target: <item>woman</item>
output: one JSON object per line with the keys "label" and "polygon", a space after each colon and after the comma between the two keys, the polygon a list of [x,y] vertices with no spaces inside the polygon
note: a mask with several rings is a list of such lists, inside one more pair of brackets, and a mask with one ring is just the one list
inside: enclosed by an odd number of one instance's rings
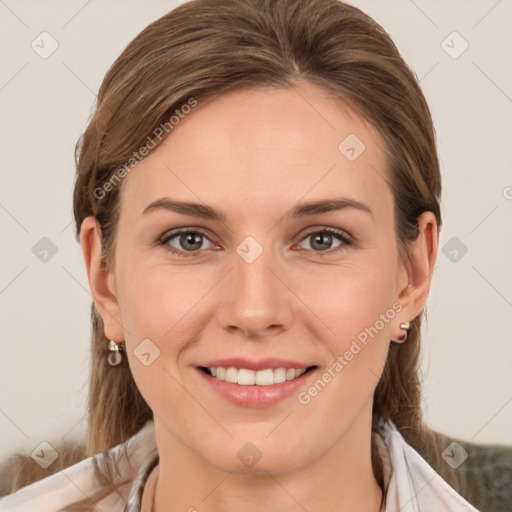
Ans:
{"label": "woman", "polygon": [[456,482],[447,469],[440,477],[427,462],[438,463],[440,454],[428,429],[422,424],[418,367],[421,320],[437,255],[439,233],[441,183],[431,114],[416,80],[385,31],[361,10],[334,0],[267,0],[217,1],[197,0],[182,5],[153,23],[132,41],[108,72],[99,92],[97,107],[77,148],[77,178],[74,195],[74,213],[92,293],[93,353],[86,460],[11,495],[0,504],[0,510],[51,510],[174,511],[259,510],[476,511],[442,478]]}

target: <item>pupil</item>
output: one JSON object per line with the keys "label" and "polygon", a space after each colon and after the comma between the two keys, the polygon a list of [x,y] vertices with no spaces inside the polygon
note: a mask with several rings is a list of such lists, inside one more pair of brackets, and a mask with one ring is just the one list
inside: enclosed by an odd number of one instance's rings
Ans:
{"label": "pupil", "polygon": [[195,234],[184,234],[186,235],[182,235],[182,244],[185,248],[189,243],[193,246],[195,242],[196,246],[196,247],[191,247],[192,249],[196,249],[200,248],[201,244],[201,235]]}
{"label": "pupil", "polygon": [[[325,243],[327,241],[328,244],[331,240],[331,235],[327,234],[316,234],[314,238],[314,244],[316,244],[318,240],[320,244],[323,242]],[[320,245],[319,249],[322,250],[324,250],[329,247]]]}

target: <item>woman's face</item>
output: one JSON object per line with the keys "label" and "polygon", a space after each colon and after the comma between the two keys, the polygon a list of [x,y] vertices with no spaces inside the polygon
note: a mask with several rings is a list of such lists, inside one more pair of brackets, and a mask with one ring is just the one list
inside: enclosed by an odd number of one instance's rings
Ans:
{"label": "woman's face", "polygon": [[[303,81],[294,89],[249,89],[228,93],[210,102],[201,103],[175,125],[169,138],[132,170],[123,182],[114,267],[106,279],[112,298],[97,299],[109,339],[125,340],[130,367],[139,389],[153,411],[161,451],[179,446],[183,451],[226,471],[287,471],[342,449],[342,443],[369,437],[373,394],[385,364],[390,339],[404,335],[399,325],[420,313],[425,295],[418,298],[409,291],[410,274],[400,263],[394,229],[394,206],[382,140],[377,131],[342,103],[329,99],[322,89]],[[210,364],[266,372],[228,370],[228,383],[204,372]],[[292,377],[294,372],[275,369],[312,368],[295,379],[270,385],[266,379]],[[241,385],[245,378],[256,378],[262,385]],[[310,205],[332,201],[327,207]]]}

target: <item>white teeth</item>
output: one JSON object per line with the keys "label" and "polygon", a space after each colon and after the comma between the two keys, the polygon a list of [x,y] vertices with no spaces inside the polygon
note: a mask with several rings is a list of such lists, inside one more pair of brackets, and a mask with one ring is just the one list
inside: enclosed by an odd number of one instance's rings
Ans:
{"label": "white teeth", "polygon": [[[247,369],[242,369],[238,370],[234,368],[231,369],[237,374],[237,378],[236,382],[241,385],[254,385],[255,383],[255,379],[256,377],[255,372]],[[262,372],[257,372],[260,373]]]}
{"label": "white teeth", "polygon": [[263,370],[255,372],[255,384],[258,385],[270,385],[274,384],[274,373],[272,369],[266,369],[268,370]]}
{"label": "white teeth", "polygon": [[278,368],[273,371],[273,377],[274,383],[281,383],[286,381],[286,369],[284,368]]}
{"label": "white teeth", "polygon": [[287,369],[286,372],[286,380],[290,380],[295,378],[296,374],[295,376],[296,370],[294,369]]}
{"label": "white teeth", "polygon": [[225,372],[225,381],[234,383],[238,381],[238,370],[235,368],[227,368]]}
{"label": "white teeth", "polygon": [[226,368],[218,367],[216,368],[208,368],[211,375],[219,380],[223,380],[227,382],[237,383],[240,385],[254,385],[265,386],[282,383],[288,380],[292,380],[300,376],[305,373],[306,369],[290,369],[280,368],[255,371],[247,369],[239,369],[232,367]]}

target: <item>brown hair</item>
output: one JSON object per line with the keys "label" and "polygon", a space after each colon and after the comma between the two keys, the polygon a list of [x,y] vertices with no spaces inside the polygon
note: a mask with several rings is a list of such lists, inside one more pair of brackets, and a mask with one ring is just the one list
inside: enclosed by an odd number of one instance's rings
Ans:
{"label": "brown hair", "polygon": [[[418,235],[418,216],[425,211],[433,211],[440,229],[441,180],[433,125],[430,112],[415,75],[401,57],[394,43],[382,27],[359,9],[336,0],[193,0],[181,5],[148,26],[129,44],[108,71],[100,88],[94,113],[76,148],[77,178],[73,196],[77,240],[83,219],[93,214],[101,224],[102,250],[105,266],[113,263],[121,186],[114,186],[105,194],[105,185],[150,138],[158,145],[172,130],[157,140],[154,135],[155,128],[166,123],[174,112],[193,98],[200,103],[237,88],[259,86],[289,88],[300,80],[308,80],[345,102],[376,127],[384,139],[390,172],[389,184],[394,194],[396,239],[403,261],[407,261],[407,247]],[[138,432],[153,413],[137,389],[126,359],[117,368],[107,365],[107,341],[101,316],[92,304],[92,360],[88,409],[89,416],[86,455],[102,453]],[[374,395],[373,428],[379,418],[392,420],[407,441],[435,467],[440,459],[431,432],[422,422],[418,358],[420,347],[421,315],[413,319],[407,342],[403,345],[391,344],[385,368]],[[95,470],[98,480],[109,487],[116,469],[116,461],[102,455],[96,462]],[[377,478],[382,480],[378,457],[372,449],[372,458]],[[450,482],[451,475],[442,475]]]}

